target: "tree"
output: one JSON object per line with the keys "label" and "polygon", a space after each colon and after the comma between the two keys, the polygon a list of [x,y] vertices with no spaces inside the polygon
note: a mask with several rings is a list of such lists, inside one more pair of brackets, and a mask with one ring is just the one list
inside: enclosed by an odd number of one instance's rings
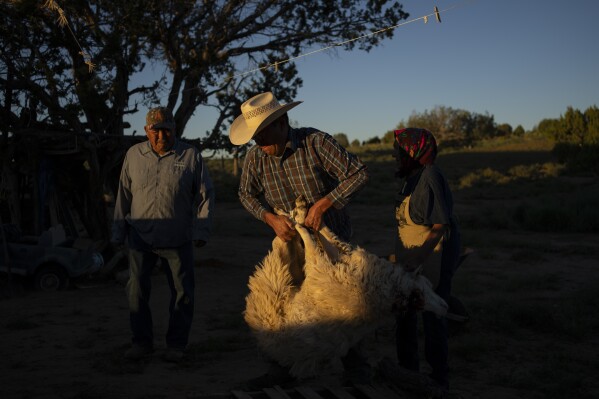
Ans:
{"label": "tree", "polygon": [[585,110],[584,115],[586,122],[587,129],[588,133],[588,138],[590,143],[599,144],[599,108],[594,105]]}
{"label": "tree", "polygon": [[599,172],[599,161],[598,157],[599,151],[599,137],[597,129],[599,125],[599,111],[596,106],[589,107],[584,113],[570,106],[568,106],[565,114],[555,123],[561,128],[556,136],[556,142],[553,151],[560,161],[566,164],[568,169],[572,172],[580,172],[589,173],[597,175]]}
{"label": "tree", "polygon": [[388,130],[384,135],[381,141],[383,143],[388,144],[392,144],[395,140],[395,130]]}
{"label": "tree", "polygon": [[[0,49],[1,133],[0,160],[9,165],[13,158],[6,149],[10,137],[14,147],[22,148],[17,141],[33,130],[54,138],[66,133],[85,150],[79,164],[88,166],[87,181],[79,181],[79,187],[88,187],[89,198],[81,206],[83,213],[98,215],[89,225],[100,226],[102,231],[96,235],[106,239],[107,230],[103,199],[107,187],[115,187],[125,148],[132,143],[122,141],[127,124],[125,117],[154,105],[165,105],[174,111],[178,136],[182,137],[190,118],[199,107],[209,107],[218,111],[213,127],[193,143],[203,150],[226,150],[243,152],[244,148],[233,148],[224,132],[239,113],[241,102],[260,91],[272,90],[281,101],[292,101],[302,83],[292,58],[308,51],[338,43],[335,49],[368,51],[393,35],[393,28],[371,35],[366,34],[391,26],[408,17],[398,2],[389,0],[341,0],[337,1],[319,0],[304,2],[292,0],[211,0],[201,1],[179,0],[0,0]],[[43,159],[39,158],[27,165],[33,176]],[[148,81],[140,81],[134,78],[153,72],[155,77]],[[37,156],[37,148],[23,146]]]}
{"label": "tree", "polygon": [[547,118],[540,121],[538,125],[535,130],[539,134],[545,137],[551,138],[557,140],[563,139],[563,132],[564,130],[562,125],[562,121],[558,119],[551,119]]}
{"label": "tree", "polygon": [[460,109],[454,109],[451,114],[451,118],[447,123],[448,137],[444,140],[439,142],[439,144],[443,143],[451,146],[466,146],[472,144],[473,119],[471,113],[468,111]]}
{"label": "tree", "polygon": [[338,134],[334,134],[333,136],[338,143],[345,148],[348,148],[350,145],[349,140],[346,134],[344,133],[336,133]]}
{"label": "tree", "polygon": [[583,145],[585,144],[585,139],[587,135],[587,129],[585,117],[583,113],[579,110],[569,106],[565,114],[562,118],[563,121],[564,133],[568,141],[578,144]]}
{"label": "tree", "polygon": [[[302,83],[294,63],[288,59],[315,47],[344,42],[337,47],[347,50],[356,48],[367,51],[393,35],[392,29],[353,41],[349,40],[383,27],[392,26],[408,16],[397,1],[381,0],[365,2],[356,0],[299,2],[292,0],[271,1],[216,0],[199,2],[184,0],[120,0],[108,1],[86,0],[64,0],[62,5],[67,24],[61,27],[57,22],[58,13],[43,6],[42,0],[16,0],[0,2],[0,88],[5,92],[5,102],[1,111],[8,132],[30,126],[104,135],[123,135],[125,124],[124,115],[140,111],[138,107],[161,103],[174,110],[179,137],[199,105],[214,108],[219,112],[213,128],[197,143],[204,149],[231,148],[223,132],[239,111],[240,102],[256,92],[272,89],[282,101],[291,101]],[[152,67],[157,71],[155,80],[132,87],[132,77]],[[92,71],[81,52],[87,53],[95,66]],[[244,74],[248,69],[266,67],[257,73]],[[19,118],[23,110],[28,110],[29,119]]]}
{"label": "tree", "polygon": [[477,140],[493,137],[496,131],[495,124],[494,116],[487,112],[484,114],[474,114],[473,118],[473,122],[474,128],[472,131],[472,139]]}
{"label": "tree", "polygon": [[507,123],[501,123],[503,124],[498,124],[496,128],[496,134],[499,136],[509,136],[513,134],[513,130],[511,125]]}
{"label": "tree", "polygon": [[515,136],[520,137],[524,136],[525,132],[525,129],[520,125],[518,125],[514,130],[512,134]]}
{"label": "tree", "polygon": [[[488,113],[482,114],[472,113],[468,111],[442,106],[437,106],[430,111],[426,110],[422,113],[413,112],[408,119],[407,126],[424,128],[432,132],[440,144],[445,141],[451,142],[451,141],[467,143],[486,138],[492,137],[498,134],[498,129],[494,121],[494,116]],[[399,129],[406,125],[403,121],[396,127]],[[511,127],[506,124],[503,127],[511,132]]]}
{"label": "tree", "polygon": [[377,136],[374,136],[363,142],[363,145],[372,144],[379,144],[381,143],[381,139]]}

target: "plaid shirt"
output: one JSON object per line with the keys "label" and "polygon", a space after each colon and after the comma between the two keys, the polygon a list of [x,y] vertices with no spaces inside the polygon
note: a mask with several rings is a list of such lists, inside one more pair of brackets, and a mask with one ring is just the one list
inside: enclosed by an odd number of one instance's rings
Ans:
{"label": "plaid shirt", "polygon": [[[284,154],[280,157],[268,156],[256,146],[250,149],[245,160],[238,193],[242,205],[258,219],[264,220],[264,214],[276,208],[289,212],[294,208],[296,198],[302,194],[311,205],[326,195],[334,204],[323,216],[323,222],[342,239],[349,240],[351,233],[351,226],[345,206],[353,195],[357,193],[366,183],[368,179],[367,168],[356,156],[348,152],[329,135],[312,128],[290,129],[289,138]],[[262,195],[266,200],[270,210],[259,199]]]}

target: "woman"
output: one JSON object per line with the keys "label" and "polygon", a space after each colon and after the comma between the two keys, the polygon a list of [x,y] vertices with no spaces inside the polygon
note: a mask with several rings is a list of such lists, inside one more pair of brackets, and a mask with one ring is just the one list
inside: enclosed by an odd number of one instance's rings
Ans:
{"label": "woman", "polygon": [[[427,129],[407,128],[395,131],[394,154],[397,166],[396,177],[399,183],[399,188],[396,199],[396,218],[398,222],[398,231],[395,249],[396,260],[409,270],[421,269],[423,274],[431,280],[437,294],[448,303],[450,297],[452,276],[458,264],[460,244],[459,228],[453,215],[453,198],[446,179],[439,168],[434,164],[437,154],[437,146],[434,136]],[[432,369],[431,378],[443,389],[448,390],[448,359],[447,322],[445,318],[440,318],[429,312],[423,312],[423,319],[425,342],[425,357]],[[396,341],[398,359],[400,366],[419,372],[417,312],[408,312],[397,317]]]}

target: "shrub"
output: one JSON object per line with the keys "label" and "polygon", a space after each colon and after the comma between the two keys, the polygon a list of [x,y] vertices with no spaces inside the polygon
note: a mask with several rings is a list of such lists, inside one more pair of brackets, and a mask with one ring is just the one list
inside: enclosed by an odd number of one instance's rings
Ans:
{"label": "shrub", "polygon": [[553,153],[561,163],[565,164],[569,173],[583,173],[593,175],[599,175],[599,144],[593,144],[583,145],[561,142],[554,145]]}

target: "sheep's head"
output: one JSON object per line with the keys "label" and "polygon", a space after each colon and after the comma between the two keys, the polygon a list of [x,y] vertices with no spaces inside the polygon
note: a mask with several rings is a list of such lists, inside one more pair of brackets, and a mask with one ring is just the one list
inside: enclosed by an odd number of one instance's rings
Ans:
{"label": "sheep's head", "polygon": [[400,292],[396,298],[392,305],[392,312],[398,315],[406,313],[408,311],[420,311],[424,310],[425,306],[425,302],[423,292],[417,289],[415,289],[407,294],[405,294]]}
{"label": "sheep's head", "polygon": [[434,292],[432,285],[428,279],[418,273],[411,273],[407,272],[402,277],[400,284],[400,288],[396,299],[392,305],[392,309],[394,313],[403,313],[410,310],[417,311],[430,311],[440,316],[444,316],[447,312],[448,306],[444,300]]}

